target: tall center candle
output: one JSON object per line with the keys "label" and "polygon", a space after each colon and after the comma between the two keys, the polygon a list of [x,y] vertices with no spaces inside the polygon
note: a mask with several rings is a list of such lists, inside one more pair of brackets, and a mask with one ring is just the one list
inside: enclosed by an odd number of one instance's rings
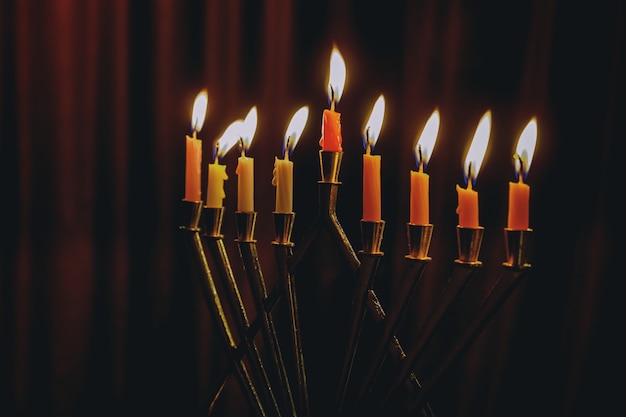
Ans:
{"label": "tall center candle", "polygon": [[257,120],[257,116],[256,107],[252,107],[243,123],[243,131],[240,138],[241,148],[241,155],[238,159],[238,164],[236,170],[238,177],[238,212],[254,212],[254,159],[246,155],[246,152],[249,148],[256,128]]}
{"label": "tall center candle", "polygon": [[380,95],[375,103],[370,116],[365,126],[363,133],[365,152],[363,156],[363,215],[362,217],[364,221],[381,221],[381,159],[380,155],[371,155],[371,151],[374,147],[376,143],[381,129],[384,116],[385,102],[383,95]]}
{"label": "tall center candle", "polygon": [[537,136],[537,126],[536,119],[532,118],[523,131],[519,139],[514,156],[515,172],[518,178],[518,182],[509,182],[509,206],[507,222],[507,228],[514,230],[527,230],[529,227],[529,206],[530,186],[524,183],[524,179],[528,173],[534,152]]}
{"label": "tall center candle", "polygon": [[295,148],[308,118],[308,107],[304,106],[297,111],[292,118],[288,126],[283,143],[283,159],[275,158],[272,183],[276,188],[276,196],[275,213],[289,213],[293,212],[293,162],[289,160],[289,156]]}
{"label": "tall center candle", "polygon": [[322,134],[319,143],[323,151],[342,152],[341,114],[335,111],[335,107],[342,95],[346,77],[346,69],[345,64],[341,55],[337,49],[334,47],[331,53],[328,89],[328,95],[330,102],[330,109],[323,110],[322,127]]}
{"label": "tall center candle", "polygon": [[411,171],[410,176],[411,191],[410,198],[410,224],[417,225],[425,225],[430,224],[429,211],[429,176],[424,171],[425,166],[427,165],[435,145],[439,129],[440,119],[438,110],[436,109],[427,122],[415,147],[415,155],[418,168],[418,171]]}
{"label": "tall center candle", "polygon": [[191,124],[193,132],[191,137],[186,135],[186,157],[185,180],[185,201],[196,202],[201,201],[201,180],[202,142],[195,136],[201,129],[205,118],[208,99],[206,91],[202,91],[195,98],[193,107]]}
{"label": "tall center candle", "polygon": [[458,184],[456,188],[458,196],[458,206],[456,211],[459,216],[459,226],[469,228],[479,228],[478,193],[473,188],[473,183],[476,179],[488,146],[491,124],[491,112],[487,111],[481,119],[478,125],[464,163],[464,173],[467,183],[467,188],[463,189]]}

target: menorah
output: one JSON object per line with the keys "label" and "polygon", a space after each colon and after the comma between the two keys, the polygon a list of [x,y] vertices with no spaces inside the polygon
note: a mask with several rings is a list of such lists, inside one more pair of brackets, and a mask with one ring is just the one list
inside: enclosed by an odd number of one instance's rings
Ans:
{"label": "menorah", "polygon": [[[180,229],[184,232],[197,267],[203,295],[231,364],[211,398],[215,404],[228,377],[234,375],[251,410],[256,416],[365,415],[435,415],[429,403],[429,395],[442,376],[473,342],[528,274],[532,229],[520,230],[504,229],[506,258],[498,277],[477,302],[455,337],[453,345],[435,363],[425,354],[434,337],[443,327],[464,291],[470,286],[482,265],[479,257],[484,229],[457,226],[458,256],[434,307],[410,345],[403,345],[396,333],[431,259],[428,255],[434,225],[407,224],[407,251],[400,287],[391,295],[389,305],[383,305],[374,288],[380,262],[385,254],[381,250],[386,221],[361,221],[361,249],[357,252],[344,232],[336,212],[342,152],[319,150],[321,179],[318,183],[318,212],[308,231],[296,246],[291,240],[296,213],[274,213],[274,234],[272,244],[278,266],[277,285],[268,289],[259,260],[255,237],[256,212],[236,212],[235,217],[239,258],[252,293],[256,315],[252,321],[241,297],[240,286],[244,277],[235,276],[221,232],[225,209],[205,207],[202,201],[182,201],[188,210],[188,218]],[[329,257],[339,259],[340,267],[329,267]],[[367,349],[362,348],[368,322],[373,324],[367,330]],[[311,397],[311,383],[315,384],[316,399]],[[286,327],[277,326],[278,319],[288,322]],[[276,317],[279,311],[288,317]],[[384,365],[392,362],[392,371]],[[282,303],[285,309],[275,308]]]}

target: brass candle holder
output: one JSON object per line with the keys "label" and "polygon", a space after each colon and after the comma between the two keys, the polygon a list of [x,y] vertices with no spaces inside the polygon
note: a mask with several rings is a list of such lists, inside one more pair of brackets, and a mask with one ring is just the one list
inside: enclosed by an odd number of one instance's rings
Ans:
{"label": "brass candle holder", "polygon": [[468,266],[478,266],[482,265],[482,262],[478,260],[478,258],[482,242],[484,231],[483,227],[470,228],[466,227],[456,226],[457,236],[458,258],[455,261],[456,263]]}
{"label": "brass candle holder", "polygon": [[[240,387],[251,408],[258,417],[267,417],[265,407],[262,402],[252,377],[246,365],[240,356],[238,350],[231,327],[227,319],[226,314],[208,263],[200,233],[199,223],[202,212],[202,202],[193,202],[183,201],[183,206],[188,212],[189,221],[186,226],[181,226],[180,230],[184,231],[198,270],[200,274],[200,279],[203,295],[220,334],[222,343],[224,344],[232,366],[239,382]],[[216,398],[221,391],[221,387],[216,394]]]}
{"label": "brass candle holder", "polygon": [[270,312],[266,310],[265,304],[268,294],[259,259],[254,235],[257,212],[236,212],[237,239],[235,240],[253,295],[254,304],[259,315],[262,319],[262,332],[273,361],[274,368],[278,373],[281,385],[286,411],[293,416],[297,415],[296,407],[278,337],[277,330]]}
{"label": "brass candle holder", "polygon": [[338,413],[342,412],[345,397],[351,374],[355,356],[357,351],[364,319],[367,311],[366,303],[368,290],[372,289],[380,260],[384,254],[380,249],[385,225],[385,221],[370,221],[360,220],[363,249],[359,253],[360,265],[351,306],[349,324],[350,322],[348,341],[340,377],[337,401]]}
{"label": "brass candle holder", "polygon": [[301,331],[299,320],[298,305],[294,277],[289,268],[289,261],[293,253],[293,248],[294,244],[291,241],[291,236],[293,229],[295,213],[281,213],[273,212],[275,237],[272,243],[275,253],[279,270],[279,284],[286,299],[288,307],[291,348],[293,359],[295,363],[296,373],[297,389],[295,390],[298,394],[298,404],[300,415],[309,416],[309,405],[307,379],[302,346]]}
{"label": "brass candle holder", "polygon": [[[250,361],[257,388],[263,395],[266,405],[266,409],[272,410],[275,415],[280,416],[282,413],[260,351],[255,341],[256,332],[250,332],[251,326],[236,278],[233,272],[231,265],[224,243],[223,236],[220,232],[223,218],[223,208],[212,208],[204,207],[205,229],[203,236],[203,241],[209,252],[221,278],[226,291],[226,301],[230,308],[232,316],[236,324],[244,353]],[[263,334],[267,337],[265,330]],[[265,329],[265,325],[260,328]]]}
{"label": "brass candle holder", "polygon": [[[419,225],[407,223],[407,236],[409,253],[405,257],[407,261],[407,268],[403,277],[400,281],[400,287],[392,296],[389,310],[385,317],[380,334],[359,393],[357,398],[361,399],[370,392],[384,363],[390,345],[395,337],[395,333],[401,320],[404,316],[410,302],[413,296],[427,264],[431,259],[428,255],[433,229],[433,224]],[[375,296],[373,290],[371,296]]]}

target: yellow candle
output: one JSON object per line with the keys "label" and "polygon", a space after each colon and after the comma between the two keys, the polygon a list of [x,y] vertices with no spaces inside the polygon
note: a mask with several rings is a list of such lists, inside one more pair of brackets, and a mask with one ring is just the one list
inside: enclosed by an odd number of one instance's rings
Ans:
{"label": "yellow candle", "polygon": [[201,201],[201,182],[200,178],[201,172],[202,150],[202,142],[196,137],[196,133],[200,131],[204,122],[208,100],[206,91],[202,91],[195,97],[192,113],[191,125],[193,132],[192,136],[186,136],[186,157],[185,180],[185,195],[184,200],[194,202]]}
{"label": "yellow candle", "polygon": [[254,159],[246,156],[246,151],[249,147],[256,129],[257,119],[257,114],[256,107],[253,106],[241,125],[241,145],[242,143],[241,155],[238,159],[238,164],[236,170],[238,177],[238,212],[254,212]]}
{"label": "yellow candle", "polygon": [[275,213],[291,213],[293,210],[293,162],[288,159],[288,153],[285,153],[284,159],[275,158],[272,183],[276,188],[276,192]]}
{"label": "yellow candle", "polygon": [[238,164],[236,169],[236,173],[238,176],[238,212],[254,212],[254,159],[246,156],[244,152],[238,159]]}
{"label": "yellow candle", "polygon": [[381,180],[380,175],[381,159],[380,155],[370,155],[369,146],[363,157],[363,220],[368,221],[381,221]]}
{"label": "yellow candle", "polygon": [[213,164],[208,164],[208,179],[206,203],[206,207],[211,208],[219,208],[223,207],[223,199],[225,198],[224,181],[228,179],[226,172],[226,166],[218,163],[217,157]]}
{"label": "yellow candle", "polygon": [[411,171],[410,176],[411,189],[410,200],[410,223],[416,225],[424,225],[429,224],[429,175],[423,172],[420,166],[420,171]]}

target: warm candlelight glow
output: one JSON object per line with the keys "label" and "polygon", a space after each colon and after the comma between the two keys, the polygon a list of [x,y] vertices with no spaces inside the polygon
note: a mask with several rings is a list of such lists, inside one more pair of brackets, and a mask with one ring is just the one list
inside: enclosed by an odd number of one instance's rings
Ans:
{"label": "warm candlelight glow", "polygon": [[189,201],[201,201],[200,177],[201,173],[202,151],[202,143],[196,136],[201,129],[205,119],[208,100],[207,93],[203,90],[197,95],[193,106],[191,123],[192,131],[192,136],[186,135],[186,156],[185,179],[185,195],[184,200]]}
{"label": "warm candlelight glow", "polygon": [[243,147],[242,152],[249,150],[250,146],[256,130],[258,117],[257,112],[256,106],[253,106],[249,111],[245,118],[241,127],[240,136],[242,147]]}
{"label": "warm candlelight glow", "polygon": [[303,106],[293,115],[285,133],[283,144],[283,159],[275,158],[272,183],[276,188],[276,192],[275,213],[291,213],[293,210],[293,162],[289,158],[296,146],[298,142],[308,118],[308,106]]}
{"label": "warm candlelight glow", "polygon": [[217,139],[216,144],[214,150],[214,159],[219,159],[223,158],[226,153],[239,141],[240,137],[240,133],[242,130],[243,120],[236,120],[229,125],[224,132],[221,137]]}
{"label": "warm candlelight glow", "polygon": [[[328,93],[329,101],[335,104],[340,101],[343,91],[346,79],[346,68],[345,63],[340,53],[337,48],[333,48],[331,54],[328,87]],[[331,103],[331,110],[334,106]]]}
{"label": "warm candlelight glow", "polygon": [[372,111],[363,131],[363,142],[365,150],[363,157],[363,215],[362,219],[365,221],[381,221],[381,180],[380,176],[381,160],[380,155],[371,155],[370,151],[374,148],[381,130],[384,116],[385,102],[383,95],[380,95],[374,105]]}
{"label": "warm candlelight glow", "polygon": [[438,134],[440,123],[440,115],[438,110],[436,108],[425,125],[415,147],[415,151],[416,163],[419,168],[426,167],[432,154]]}
{"label": "warm candlelight glow", "polygon": [[195,98],[193,107],[191,123],[192,131],[199,132],[202,128],[205,119],[207,108],[208,102],[208,98],[207,93],[204,89]]}
{"label": "warm candlelight glow", "polygon": [[385,104],[384,96],[380,94],[374,105],[369,118],[363,130],[363,144],[365,149],[370,148],[370,151],[374,149],[376,143],[381,130],[384,116]]}
{"label": "warm candlelight glow", "polygon": [[415,147],[415,155],[418,171],[411,171],[410,176],[411,187],[410,202],[410,223],[417,225],[425,225],[430,224],[429,211],[429,176],[424,172],[434,148],[438,134],[440,122],[439,112],[436,108],[425,125]]}
{"label": "warm candlelight glow", "polygon": [[464,176],[468,187],[464,189],[457,185],[456,188],[458,196],[458,206],[456,211],[459,216],[459,226],[467,228],[479,228],[479,216],[478,193],[472,189],[473,184],[476,180],[488,145],[491,125],[491,112],[487,111],[481,119],[478,125],[464,163]]}
{"label": "warm candlelight glow", "polygon": [[469,186],[470,178],[472,183],[476,181],[489,141],[491,125],[491,112],[489,109],[482,117],[478,125],[464,163],[464,176]]}
{"label": "warm candlelight glow", "polygon": [[524,180],[527,177],[533,157],[537,139],[537,123],[536,118],[533,117],[526,126],[520,136],[517,145],[514,158],[516,179],[517,179],[522,172]]}
{"label": "warm candlelight glow", "polygon": [[514,156],[515,175],[518,182],[509,182],[509,205],[507,221],[507,228],[514,230],[527,230],[529,226],[529,208],[530,186],[524,182],[529,170],[534,152],[537,138],[537,126],[536,119],[532,118],[524,129],[519,139]]}
{"label": "warm candlelight glow", "polygon": [[257,122],[257,113],[256,106],[253,106],[248,113],[242,124],[239,125],[241,129],[240,133],[241,155],[238,159],[238,164],[236,170],[238,177],[238,212],[254,212],[254,159],[247,156],[246,153],[249,149],[256,130]]}
{"label": "warm candlelight glow", "polygon": [[308,106],[303,106],[293,115],[291,120],[288,126],[284,137],[283,148],[283,156],[285,156],[285,150],[288,150],[287,156],[290,156],[295,148],[303,131],[308,119],[309,111]]}

